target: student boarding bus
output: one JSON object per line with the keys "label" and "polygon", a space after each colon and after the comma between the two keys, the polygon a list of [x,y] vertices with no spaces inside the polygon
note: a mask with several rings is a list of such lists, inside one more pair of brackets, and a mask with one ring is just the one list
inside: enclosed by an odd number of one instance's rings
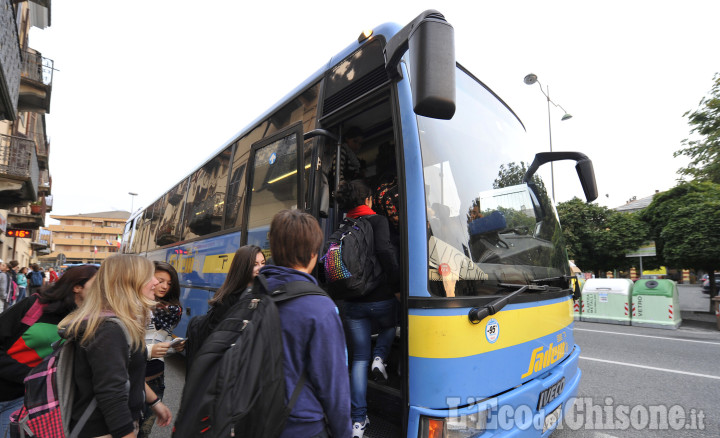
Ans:
{"label": "student boarding bus", "polygon": [[[371,421],[366,436],[444,437],[547,436],[556,428],[568,401],[576,394],[581,374],[578,366],[579,348],[573,340],[573,294],[570,270],[556,212],[535,170],[544,163],[564,159],[576,160],[578,176],[589,202],[597,197],[592,164],[583,154],[568,152],[534,153],[538,146],[528,145],[522,122],[504,102],[454,58],[453,28],[437,11],[426,11],[405,27],[386,23],[364,34],[284,98],[223,145],[212,156],[145,209],[130,217],[124,233],[122,251],[170,263],[178,269],[184,317],[175,334],[182,336],[189,319],[208,310],[208,300],[223,282],[236,249],[243,244],[258,244],[271,257],[267,235],[273,214],[283,209],[299,209],[315,215],[328,237],[344,217],[332,196],[341,174],[345,131],[360,131],[363,141],[356,153],[359,175],[373,188],[390,174],[399,184],[399,251],[402,270],[401,310],[389,366],[388,383],[368,382],[368,404]],[[507,163],[532,160],[532,166],[511,185],[497,177]]]}

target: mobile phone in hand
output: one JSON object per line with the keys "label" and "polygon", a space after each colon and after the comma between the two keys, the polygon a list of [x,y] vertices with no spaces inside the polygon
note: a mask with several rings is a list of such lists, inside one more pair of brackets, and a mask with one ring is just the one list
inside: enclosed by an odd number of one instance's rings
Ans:
{"label": "mobile phone in hand", "polygon": [[175,338],[171,341],[169,346],[172,348],[178,345],[186,340],[186,338],[176,337],[178,338]]}

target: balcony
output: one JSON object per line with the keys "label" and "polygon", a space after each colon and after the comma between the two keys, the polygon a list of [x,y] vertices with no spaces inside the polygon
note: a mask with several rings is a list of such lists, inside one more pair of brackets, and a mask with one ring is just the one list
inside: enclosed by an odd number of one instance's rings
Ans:
{"label": "balcony", "polygon": [[38,52],[31,49],[23,52],[23,57],[21,78],[18,101],[18,111],[28,111],[40,113],[49,113],[50,109],[50,100],[52,87],[53,69],[53,60],[44,57]]}
{"label": "balcony", "polygon": [[17,206],[8,210],[7,221],[9,226],[17,228],[30,229],[36,230],[44,226],[45,213],[47,212],[45,204],[45,199],[42,197],[39,203],[30,204],[22,206]]}
{"label": "balcony", "polygon": [[18,101],[22,63],[18,40],[17,27],[15,20],[14,9],[9,0],[0,0],[0,120],[15,120],[17,116]]}
{"label": "balcony", "polygon": [[28,201],[35,201],[37,197],[37,190],[40,178],[38,163],[34,142],[23,138],[0,134],[0,208],[4,209],[22,204]]}

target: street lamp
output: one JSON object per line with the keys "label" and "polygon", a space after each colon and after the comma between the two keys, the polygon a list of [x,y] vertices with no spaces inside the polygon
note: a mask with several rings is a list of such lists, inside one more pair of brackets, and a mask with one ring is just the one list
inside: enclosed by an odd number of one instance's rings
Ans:
{"label": "street lamp", "polygon": [[132,192],[128,192],[128,193],[131,197],[131,207],[130,212],[132,215],[134,202],[134,197],[138,195],[137,193]]}
{"label": "street lamp", "polygon": [[[538,80],[537,75],[530,73],[524,77],[524,83],[528,85],[532,85],[536,83],[539,85],[541,91],[547,100],[548,114],[549,142],[550,152],[552,152],[552,135],[551,122],[550,105],[551,103],[556,107],[561,109],[564,113],[561,119],[562,122],[573,117],[568,113],[562,106],[552,101],[549,95],[549,86],[546,86],[546,90],[544,90],[541,84]],[[551,161],[551,186],[553,203],[555,199],[554,186],[554,173],[553,164]]]}

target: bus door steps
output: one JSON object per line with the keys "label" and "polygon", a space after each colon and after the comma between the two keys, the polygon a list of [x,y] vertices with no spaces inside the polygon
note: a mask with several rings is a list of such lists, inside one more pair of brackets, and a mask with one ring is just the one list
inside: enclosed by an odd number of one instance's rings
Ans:
{"label": "bus door steps", "polygon": [[400,424],[399,426],[400,418],[395,422],[391,422],[380,416],[369,413],[370,423],[367,427],[363,438],[395,438],[400,437],[401,433]]}

